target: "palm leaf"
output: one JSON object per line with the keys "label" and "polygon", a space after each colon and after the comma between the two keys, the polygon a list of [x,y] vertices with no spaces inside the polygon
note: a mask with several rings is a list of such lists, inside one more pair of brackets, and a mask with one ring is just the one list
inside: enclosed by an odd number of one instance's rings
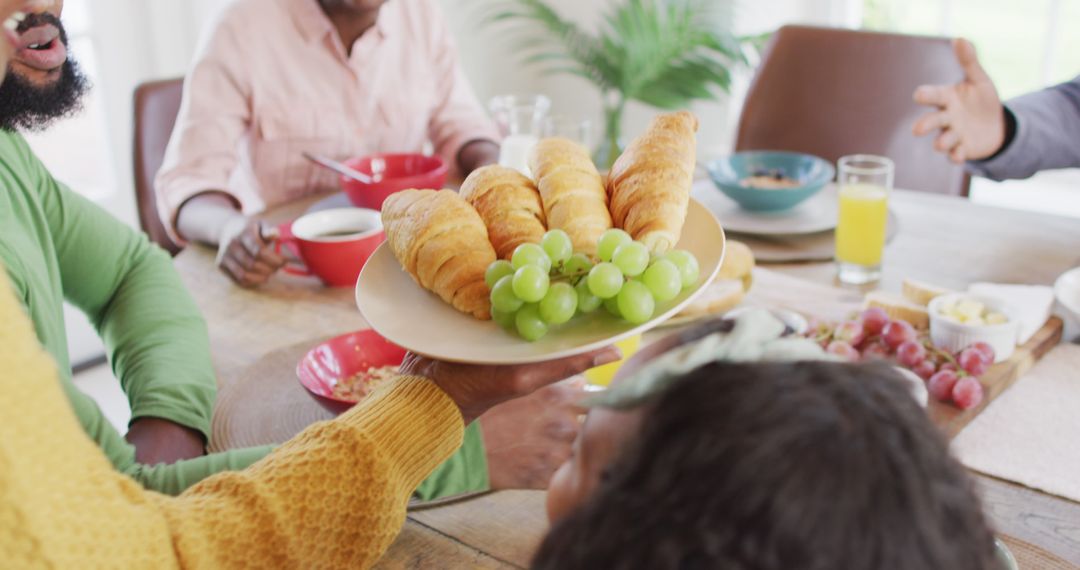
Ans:
{"label": "palm leaf", "polygon": [[568,73],[586,78],[596,84],[602,91],[617,90],[626,99],[635,99],[653,106],[668,109],[680,108],[697,99],[712,99],[731,88],[730,67],[746,61],[739,41],[726,31],[719,14],[729,4],[720,0],[623,0],[605,14],[601,28],[596,35],[589,34],[561,16],[543,0],[503,0],[489,21],[512,26],[519,39],[517,46],[526,64],[543,66],[547,73]]}

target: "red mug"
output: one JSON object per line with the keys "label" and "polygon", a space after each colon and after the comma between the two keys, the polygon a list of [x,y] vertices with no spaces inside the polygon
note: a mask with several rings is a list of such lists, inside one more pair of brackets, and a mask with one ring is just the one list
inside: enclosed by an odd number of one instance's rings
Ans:
{"label": "red mug", "polygon": [[287,264],[284,269],[288,274],[319,277],[326,285],[333,287],[354,287],[361,270],[374,251],[385,239],[380,213],[374,210],[358,208],[342,208],[314,212],[279,226],[276,248],[279,253],[282,247],[286,247],[299,258],[301,264]]}

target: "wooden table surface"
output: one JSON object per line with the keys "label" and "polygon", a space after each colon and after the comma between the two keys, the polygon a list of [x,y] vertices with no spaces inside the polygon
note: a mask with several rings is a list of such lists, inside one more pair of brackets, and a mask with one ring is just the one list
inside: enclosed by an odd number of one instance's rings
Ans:
{"label": "wooden table surface", "polygon": [[[982,206],[957,198],[896,190],[890,205],[900,219],[900,234],[886,249],[881,289],[898,291],[902,280],[908,277],[958,289],[977,281],[1050,285],[1062,272],[1080,264],[1080,221]],[[213,251],[194,245],[177,255],[176,266],[207,319],[220,386],[226,386],[238,373],[269,352],[301,342],[362,329],[367,325],[354,307],[352,289],[325,289],[316,280],[279,275],[258,291],[237,288],[213,267]],[[546,528],[542,492],[498,492],[471,500],[411,513],[405,528],[380,565],[387,568],[476,567],[483,568],[525,567]],[[989,477],[976,475],[986,508],[997,531],[1031,543],[1080,566],[1080,504]],[[823,284],[835,285],[832,263],[769,265],[784,274]],[[307,209],[317,197],[268,213],[272,221],[290,219]]]}

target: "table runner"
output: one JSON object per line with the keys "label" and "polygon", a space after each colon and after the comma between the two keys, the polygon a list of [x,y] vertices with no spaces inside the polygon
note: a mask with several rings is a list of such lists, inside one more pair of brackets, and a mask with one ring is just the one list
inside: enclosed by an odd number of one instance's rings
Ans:
{"label": "table runner", "polygon": [[1060,345],[1048,354],[1010,389],[995,400],[953,440],[953,452],[967,467],[983,473],[1076,501],[1080,501],[1080,353],[1078,345]]}

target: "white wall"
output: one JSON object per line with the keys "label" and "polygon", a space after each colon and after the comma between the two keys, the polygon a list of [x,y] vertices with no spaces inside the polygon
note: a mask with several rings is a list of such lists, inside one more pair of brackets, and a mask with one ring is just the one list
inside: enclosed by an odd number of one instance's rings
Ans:
{"label": "white wall", "polygon": [[[501,0],[442,0],[449,24],[458,40],[462,62],[479,97],[484,101],[499,93],[540,92],[552,98],[554,112],[593,120],[595,137],[600,135],[603,121],[601,101],[597,90],[583,79],[571,76],[540,76],[535,67],[524,67],[510,48],[513,42],[508,30],[479,27],[478,23],[484,11]],[[785,23],[843,24],[850,20],[847,7],[858,3],[847,0],[742,0],[735,3],[735,32],[741,34],[759,33],[773,30]],[[703,156],[722,153],[730,149],[738,110],[750,73],[744,70],[737,75],[732,96],[713,102],[699,102],[692,107],[700,119],[699,150]],[[550,0],[551,5],[564,16],[588,28],[596,24],[613,3],[599,0]],[[639,133],[657,110],[633,102],[628,108],[624,128],[627,137]]]}

